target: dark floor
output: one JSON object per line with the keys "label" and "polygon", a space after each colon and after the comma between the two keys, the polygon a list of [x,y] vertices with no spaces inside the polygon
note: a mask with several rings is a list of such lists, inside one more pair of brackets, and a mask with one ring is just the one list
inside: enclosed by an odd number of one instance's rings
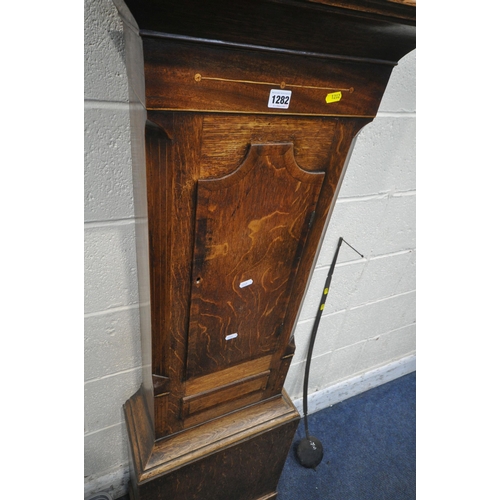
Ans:
{"label": "dark floor", "polygon": [[[309,416],[309,433],[320,439],[324,449],[324,457],[316,470],[306,469],[298,464],[292,447],[278,485],[278,500],[411,500],[416,498],[416,373],[414,372]],[[305,436],[303,422],[301,422],[296,435],[295,443]]]}
{"label": "dark floor", "polygon": [[[416,493],[416,373],[414,372],[309,416],[309,433],[320,440],[324,449],[324,458],[315,470],[302,467],[296,460],[293,446],[287,459],[278,487],[278,500],[415,500]],[[295,437],[295,444],[306,435],[301,421]],[[118,500],[129,500],[127,495]]]}

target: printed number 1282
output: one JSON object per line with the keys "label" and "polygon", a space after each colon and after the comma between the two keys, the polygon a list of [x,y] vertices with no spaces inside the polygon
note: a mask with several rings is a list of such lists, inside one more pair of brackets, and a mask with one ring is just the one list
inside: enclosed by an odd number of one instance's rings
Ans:
{"label": "printed number 1282", "polygon": [[273,108],[288,109],[290,103],[291,97],[291,91],[283,90],[271,89],[268,102],[268,108]]}

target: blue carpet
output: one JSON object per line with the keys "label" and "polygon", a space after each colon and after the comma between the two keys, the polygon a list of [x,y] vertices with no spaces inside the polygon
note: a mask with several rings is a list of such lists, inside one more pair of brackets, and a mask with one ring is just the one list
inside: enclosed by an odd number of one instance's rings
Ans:
{"label": "blue carpet", "polygon": [[315,470],[302,467],[296,460],[294,447],[305,435],[303,420],[299,425],[292,448],[287,459],[278,487],[278,500],[412,500],[416,498],[416,373],[414,372],[308,416],[309,433],[320,440],[324,449],[324,458]]}
{"label": "blue carpet", "polygon": [[[414,372],[308,416],[310,435],[317,437],[322,443],[324,450],[323,460],[315,470],[302,467],[296,460],[293,446],[288,456],[278,487],[278,500],[416,500],[416,373]],[[294,440],[295,445],[305,436],[303,421],[301,421]],[[118,500],[128,500],[127,495]]]}

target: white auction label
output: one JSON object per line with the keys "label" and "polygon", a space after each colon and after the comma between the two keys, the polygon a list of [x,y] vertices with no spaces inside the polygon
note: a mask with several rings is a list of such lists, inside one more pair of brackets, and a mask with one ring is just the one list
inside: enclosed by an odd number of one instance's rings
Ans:
{"label": "white auction label", "polygon": [[292,92],[285,90],[271,89],[268,102],[268,108],[273,108],[288,109],[290,104]]}
{"label": "white auction label", "polygon": [[253,279],[249,279],[245,281],[244,281],[239,284],[239,287],[242,288],[249,286],[253,284]]}
{"label": "white auction label", "polygon": [[225,337],[226,342],[228,340],[230,340],[238,337],[238,333],[232,333],[234,334],[230,334]]}

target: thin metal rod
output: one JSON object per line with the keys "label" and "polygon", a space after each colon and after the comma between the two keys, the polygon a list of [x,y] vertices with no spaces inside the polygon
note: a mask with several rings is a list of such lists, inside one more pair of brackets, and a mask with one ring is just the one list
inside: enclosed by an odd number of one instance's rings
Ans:
{"label": "thin metal rod", "polygon": [[342,241],[345,243],[359,255],[363,258],[364,256],[353,247],[345,240]]}
{"label": "thin metal rod", "polygon": [[340,237],[325,283],[322,295],[311,334],[307,358],[304,378],[303,393],[303,403],[304,423],[306,436],[309,440],[308,419],[307,420],[308,412],[308,403],[307,399],[308,389],[309,374],[313,350],[318,328],[325,305],[329,290],[334,270],[342,243],[344,242],[363,258],[364,256],[354,248],[341,237]]}

